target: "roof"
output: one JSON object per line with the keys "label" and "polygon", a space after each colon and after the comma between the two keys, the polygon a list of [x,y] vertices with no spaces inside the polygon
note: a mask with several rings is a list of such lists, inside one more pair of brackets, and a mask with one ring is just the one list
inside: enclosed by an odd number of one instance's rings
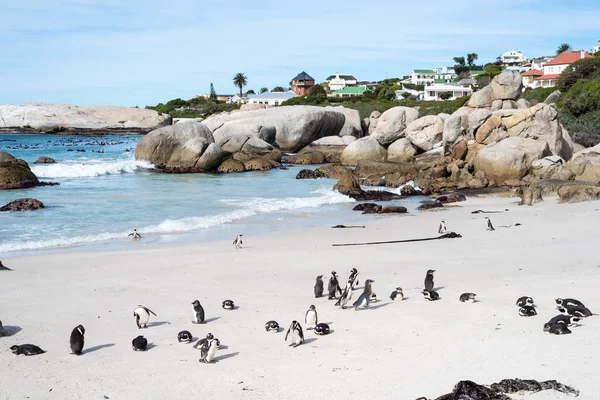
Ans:
{"label": "roof", "polygon": [[484,70],[471,70],[473,71],[469,71],[471,75],[471,76],[475,76],[486,73],[486,71]]}
{"label": "roof", "polygon": [[352,75],[348,75],[337,74],[335,75],[331,75],[325,80],[328,81],[329,81],[337,77],[335,76],[338,75],[339,75],[339,78],[348,81],[348,80],[352,80],[356,81],[357,79]]}
{"label": "roof", "polygon": [[554,80],[559,78],[560,76],[560,74],[549,74],[540,76],[534,78],[534,80]]}
{"label": "roof", "polygon": [[298,95],[292,91],[288,91],[286,92],[267,92],[259,94],[252,95],[248,95],[248,98],[253,99],[280,99],[278,100],[287,99],[297,97]]}
{"label": "roof", "polygon": [[337,90],[332,93],[336,94],[362,94],[367,90],[365,87],[359,86],[347,86],[342,89]]}
{"label": "roof", "polygon": [[314,78],[313,78],[308,74],[304,71],[302,71],[302,72],[292,79],[292,81],[314,81]]}
{"label": "roof", "polygon": [[528,71],[521,74],[523,76],[539,76],[543,75],[543,72],[539,70],[536,69],[532,69]]}
{"label": "roof", "polygon": [[413,70],[413,73],[422,74],[434,74],[436,73],[432,70],[428,69],[417,69]]}
{"label": "roof", "polygon": [[[545,64],[545,66],[561,65],[570,64],[582,59],[580,51],[574,51],[570,52],[565,52],[552,59],[552,60]],[[587,51],[583,51],[583,58],[594,58]]]}

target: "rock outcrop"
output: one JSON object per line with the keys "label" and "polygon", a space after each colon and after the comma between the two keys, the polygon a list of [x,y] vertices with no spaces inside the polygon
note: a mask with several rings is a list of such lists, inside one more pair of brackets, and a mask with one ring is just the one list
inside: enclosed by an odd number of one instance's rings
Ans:
{"label": "rock outcrop", "polygon": [[342,172],[338,182],[334,185],[333,189],[356,200],[363,201],[373,201],[371,200],[386,201],[393,200],[402,198],[402,196],[390,192],[375,190],[366,191],[361,188],[358,177],[350,171]]}
{"label": "rock outcrop", "polygon": [[35,164],[52,164],[57,162],[53,159],[49,157],[44,156],[40,156],[34,163]]}
{"label": "rock outcrop", "polygon": [[[444,124],[447,114],[441,114],[422,117],[408,124],[405,131],[406,138],[416,147],[426,152],[431,150],[435,147],[442,144]],[[456,140],[458,139],[458,134]]]}
{"label": "rock outcrop", "polygon": [[341,155],[340,160],[342,165],[353,166],[357,165],[362,160],[368,160],[385,161],[387,157],[387,151],[378,141],[371,136],[369,136],[357,140],[353,142],[345,148]]}
{"label": "rock outcrop", "polygon": [[394,162],[407,162],[413,160],[415,155],[417,154],[417,150],[410,141],[406,138],[402,138],[397,140],[390,145],[387,150],[387,160]]}
{"label": "rock outcrop", "polygon": [[302,152],[298,154],[288,156],[287,161],[288,163],[305,165],[310,164],[324,164],[326,161],[326,157],[322,152],[318,151],[307,150]]}
{"label": "rock outcrop", "polygon": [[11,131],[45,133],[70,132],[124,133],[129,132],[148,132],[162,126],[168,125],[172,122],[170,116],[161,114],[153,110],[138,108],[111,106],[82,106],[59,104],[35,103],[29,103],[20,105],[0,105],[0,131]]}
{"label": "rock outcrop", "polygon": [[217,172],[220,173],[230,173],[243,172],[245,171],[245,167],[243,162],[239,160],[233,159],[227,159],[218,167]]}
{"label": "rock outcrop", "polygon": [[[375,129],[372,132],[369,126],[370,136],[378,141],[382,146],[386,146],[403,137],[404,137],[404,132],[408,125],[419,118],[419,112],[413,108],[400,106],[392,108],[384,112],[377,120]],[[370,123],[373,124],[372,118]]]}
{"label": "rock outcrop", "polygon": [[30,169],[28,164],[24,160],[18,159],[6,152],[0,152],[0,190],[19,189],[28,188],[40,185],[38,178],[35,175]]}
{"label": "rock outcrop", "polygon": [[44,207],[44,204],[40,201],[36,199],[32,198],[20,198],[5,205],[0,208],[0,212],[9,211],[31,211],[45,208]]}
{"label": "rock outcrop", "polygon": [[573,172],[578,180],[588,181],[596,183],[600,182],[600,144],[593,147],[585,149],[573,155],[573,157],[566,163],[565,168]]}
{"label": "rock outcrop", "polygon": [[[522,91],[522,80],[519,71],[506,71],[493,78],[489,85],[478,91],[473,93],[467,105],[472,108],[491,108],[494,102],[505,100],[517,100]],[[499,107],[502,108],[503,104],[502,103]],[[498,105],[494,108],[498,109]]]}

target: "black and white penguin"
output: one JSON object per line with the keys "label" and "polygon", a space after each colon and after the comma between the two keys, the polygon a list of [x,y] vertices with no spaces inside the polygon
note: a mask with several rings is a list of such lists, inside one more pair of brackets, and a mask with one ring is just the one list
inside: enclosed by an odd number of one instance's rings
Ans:
{"label": "black and white penguin", "polygon": [[133,232],[131,232],[128,236],[128,237],[132,237],[133,240],[138,240],[136,239],[141,238],[141,235],[136,231],[138,230],[134,229]]}
{"label": "black and white penguin", "polygon": [[0,337],[3,337],[10,336],[9,332],[3,327],[2,322],[1,320],[0,322]]}
{"label": "black and white penguin", "polygon": [[305,323],[307,327],[306,329],[309,330],[314,328],[318,323],[318,316],[315,305],[311,305],[307,311],[305,315]]}
{"label": "black and white penguin", "polygon": [[222,304],[222,308],[226,310],[233,310],[235,307],[235,305],[233,301],[231,300],[224,300]]}
{"label": "black and white penguin", "polygon": [[359,283],[359,274],[357,269],[356,268],[352,268],[350,272],[350,275],[347,282],[351,283],[351,285],[352,291]]}
{"label": "black and white penguin", "polygon": [[430,290],[423,290],[422,293],[423,294],[425,299],[429,301],[435,301],[440,299],[439,295],[436,291]]}
{"label": "black and white penguin", "polygon": [[3,270],[7,271],[11,271],[13,270],[3,265],[2,261],[0,261],[0,271]]}
{"label": "black and white penguin", "polygon": [[537,311],[536,310],[533,306],[527,305],[524,306],[519,308],[519,314],[520,316],[529,317],[537,315]]}
{"label": "black and white penguin", "polygon": [[372,292],[370,298],[370,303],[374,303],[378,302],[378,300],[377,296],[375,292]]}
{"label": "black and white penguin", "polygon": [[298,322],[294,320],[291,324],[286,333],[285,337],[285,341],[288,342],[288,336],[291,340],[290,346],[295,348],[304,343],[304,338],[303,331],[301,326]]}
{"label": "black and white penguin", "polygon": [[572,326],[576,325],[581,321],[581,317],[559,314],[548,321],[548,324],[553,324],[560,323],[564,324],[568,326]]}
{"label": "black and white penguin", "polygon": [[192,322],[196,324],[203,324],[205,321],[205,314],[204,310],[199,301],[200,300],[195,300],[195,301],[191,303],[193,307],[193,317]]}
{"label": "black and white penguin", "polygon": [[203,346],[201,350],[201,357],[198,362],[207,363],[212,363],[216,362],[215,357],[216,352],[220,346],[220,340],[214,338],[208,341],[207,345]]}
{"label": "black and white penguin", "polygon": [[557,305],[564,306],[569,305],[574,306],[585,307],[585,305],[580,301],[575,299],[569,298],[564,298],[566,299],[560,298],[556,298],[555,301]]}
{"label": "black and white penguin", "polygon": [[391,293],[390,298],[393,301],[401,301],[404,299],[402,287],[398,287]]}
{"label": "black and white penguin", "polygon": [[371,297],[373,293],[372,288],[372,283],[374,283],[374,281],[370,279],[365,280],[365,284],[363,292],[359,297],[353,304],[355,311],[357,311],[359,307],[363,307],[368,308],[371,301]]}
{"label": "black and white penguin", "polygon": [[584,307],[570,305],[567,305],[563,306],[557,306],[558,311],[565,315],[570,315],[578,317],[585,318],[592,316],[593,314],[588,308]]}
{"label": "black and white penguin", "polygon": [[148,343],[147,339],[141,335],[139,336],[138,336],[132,340],[132,347],[134,351],[145,351],[147,348]]}
{"label": "black and white penguin", "polygon": [[318,323],[314,329],[315,334],[320,336],[329,334],[330,332],[330,328],[328,324],[324,323]]}
{"label": "black and white penguin", "polygon": [[493,231],[495,230],[493,226],[490,218],[486,216],[485,219],[487,222],[487,230],[489,231]]}
{"label": "black and white penguin", "polygon": [[535,307],[533,298],[526,296],[522,296],[516,301],[516,305],[520,307],[529,306]]}
{"label": "black and white penguin", "polygon": [[39,355],[44,353],[46,352],[39,347],[35,345],[29,344],[25,344],[21,345],[14,345],[10,347],[11,352],[16,355],[21,355],[30,356]]}
{"label": "black and white penguin", "polygon": [[155,316],[157,315],[152,311],[146,307],[141,305],[138,305],[134,310],[133,314],[136,319],[136,323],[138,327],[138,329],[147,328],[148,323],[150,319],[150,314],[151,314]]}
{"label": "black and white penguin", "polygon": [[353,282],[349,280],[347,281],[346,287],[344,291],[338,300],[335,304],[335,306],[339,306],[343,309],[345,309],[347,304],[349,303],[352,297],[353,289]]}
{"label": "black and white penguin", "polygon": [[197,341],[193,346],[193,348],[197,349],[201,349],[205,346],[207,346],[209,341],[215,338],[214,337],[212,334],[213,333],[208,333],[205,338],[202,338]]}
{"label": "black and white penguin", "polygon": [[85,330],[82,325],[79,325],[72,330],[70,337],[70,347],[73,354],[77,355],[81,355],[84,347],[84,338]]}
{"label": "black and white penguin", "polygon": [[570,329],[568,329],[567,325],[559,323],[555,323],[557,324],[545,324],[544,328],[544,332],[545,331],[551,334],[561,335],[566,334],[570,334],[572,333]]}
{"label": "black and white penguin", "polygon": [[192,335],[189,331],[185,330],[179,332],[177,338],[179,343],[191,343],[192,339],[193,341],[193,337]]}
{"label": "black and white penguin", "polygon": [[474,303],[475,301],[476,294],[472,293],[462,293],[459,299],[462,302],[467,302]]}
{"label": "black and white penguin", "polygon": [[324,285],[323,281],[322,279],[323,275],[319,275],[318,277],[317,275],[316,282],[314,288],[314,292],[315,298],[318,298],[323,297]]}
{"label": "black and white penguin", "polygon": [[335,271],[332,271],[332,275],[329,281],[328,286],[328,293],[329,295],[328,300],[332,300],[337,298],[337,293],[342,294],[342,291],[339,285],[337,274]]}
{"label": "black and white penguin", "polygon": [[241,248],[242,242],[242,234],[239,234],[234,240],[232,244],[234,245],[236,249],[237,249]]}
{"label": "black and white penguin", "polygon": [[439,226],[438,231],[439,234],[446,233],[447,230],[446,225],[444,220],[442,220]]}
{"label": "black and white penguin", "polygon": [[272,320],[270,321],[269,321],[265,324],[265,328],[266,332],[272,333],[276,333],[279,332],[280,328],[279,324],[276,321]]}
{"label": "black and white penguin", "polygon": [[429,270],[427,271],[426,276],[424,282],[425,290],[430,291],[432,291],[434,288],[434,277],[433,275],[435,271],[436,270]]}

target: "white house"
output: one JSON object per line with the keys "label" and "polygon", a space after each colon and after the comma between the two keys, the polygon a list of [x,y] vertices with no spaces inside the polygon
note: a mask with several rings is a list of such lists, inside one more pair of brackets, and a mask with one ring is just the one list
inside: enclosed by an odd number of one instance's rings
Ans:
{"label": "white house", "polygon": [[435,77],[435,71],[430,69],[416,69],[412,71],[411,78],[411,83],[413,84],[426,86],[434,83]]}
{"label": "white house", "polygon": [[592,48],[590,52],[592,54],[596,54],[594,53],[600,52],[600,40],[598,40],[598,42],[596,46]]}
{"label": "white house", "polygon": [[549,56],[543,56],[541,57],[532,59],[531,64],[531,69],[542,70],[543,66],[548,62],[552,60],[555,57]]}
{"label": "white house", "polygon": [[470,95],[474,92],[471,87],[465,87],[457,85],[447,84],[434,84],[429,86],[425,87],[424,98],[422,98],[426,101],[435,100],[442,100],[440,96],[442,93],[449,92],[453,94],[448,100],[453,100],[459,97]]}
{"label": "white house", "polygon": [[500,56],[500,61],[503,66],[512,66],[519,65],[525,62],[526,62],[526,60],[525,56],[521,53],[517,51],[507,51]]}
{"label": "white house", "polygon": [[329,76],[326,80],[329,84],[329,90],[334,91],[342,89],[348,86],[357,86],[357,79],[352,75],[346,75],[337,73],[334,75]]}
{"label": "white house", "polygon": [[539,87],[551,87],[555,86],[560,74],[571,64],[579,60],[586,58],[594,58],[588,52],[581,50],[583,51],[574,51],[562,53],[551,60],[544,64],[542,70],[531,70],[524,73],[521,76],[528,79],[523,79],[523,83],[528,87],[536,88]]}
{"label": "white house", "polygon": [[457,76],[457,75],[454,70],[453,67],[438,67],[434,69],[435,74],[434,83],[441,84],[448,83],[452,83]]}
{"label": "white house", "polygon": [[286,92],[267,92],[259,94],[252,95],[248,95],[248,104],[261,104],[273,106],[278,106],[285,101],[299,96],[291,90]]}
{"label": "white house", "polygon": [[396,96],[396,100],[403,100],[404,98],[403,94],[407,92],[409,96],[414,98],[417,99],[422,99],[423,97],[423,91],[419,91],[412,89],[408,89],[403,86],[401,90],[396,90],[395,92]]}

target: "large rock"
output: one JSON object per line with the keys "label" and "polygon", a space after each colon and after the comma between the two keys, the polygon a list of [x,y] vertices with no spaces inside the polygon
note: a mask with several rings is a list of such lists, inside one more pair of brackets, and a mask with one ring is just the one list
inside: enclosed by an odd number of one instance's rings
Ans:
{"label": "large rock", "polygon": [[432,150],[437,144],[442,142],[444,123],[444,118],[441,116],[430,115],[415,120],[407,125],[405,132],[406,138],[416,147],[424,151]]}
{"label": "large rock", "polygon": [[226,173],[241,172],[245,171],[245,167],[243,162],[239,160],[231,159],[227,159],[218,167],[217,172],[220,173]]}
{"label": "large rock", "polygon": [[376,140],[370,136],[359,139],[353,142],[345,148],[341,155],[340,160],[342,165],[353,166],[357,165],[362,160],[368,160],[385,161],[387,157],[387,150]]}
{"label": "large rock", "polygon": [[[473,93],[467,105],[472,108],[490,108],[496,100],[517,100],[522,91],[522,79],[518,71],[505,71],[493,78],[489,85],[478,91]],[[503,103],[500,107],[503,107]]]}
{"label": "large rock", "polygon": [[326,161],[326,157],[322,152],[309,150],[305,151],[303,151],[297,154],[288,156],[287,161],[288,163],[305,165],[324,164]]}
{"label": "large rock", "polygon": [[256,138],[270,144],[275,144],[276,134],[276,127],[269,125],[264,125],[249,123],[244,124],[238,123],[226,123],[213,133],[215,143],[222,147],[226,143],[232,139],[243,138]]}
{"label": "large rock", "polygon": [[549,105],[552,104],[556,103],[560,98],[561,96],[561,92],[558,90],[556,90],[550,94],[545,100],[544,103]]}
{"label": "large rock", "polygon": [[376,129],[369,135],[377,140],[383,146],[388,145],[401,138],[404,137],[404,132],[408,125],[419,118],[419,112],[414,108],[398,106],[390,109],[384,112],[378,119],[376,125]]}
{"label": "large rock", "polygon": [[41,156],[37,158],[37,160],[33,163],[36,164],[52,164],[57,162],[53,159],[49,157],[45,156]]}
{"label": "large rock", "polygon": [[359,138],[363,136],[363,133],[361,121],[360,114],[358,110],[338,106],[331,109],[340,112],[345,115],[345,121],[338,135],[341,137],[348,136]]}
{"label": "large rock", "polygon": [[492,89],[489,85],[473,93],[470,98],[468,103],[468,107],[475,108],[488,108],[492,107],[492,103],[496,100]]}
{"label": "large rock", "polygon": [[369,117],[369,123],[367,124],[368,130],[368,134],[370,135],[374,132],[375,132],[380,116],[381,118],[381,114],[379,111],[375,110],[373,111],[372,111]]}
{"label": "large rock", "polygon": [[558,190],[559,201],[563,203],[573,203],[594,200],[600,200],[600,186],[594,185],[589,185],[582,183],[581,184],[567,185],[560,187]]}
{"label": "large rock", "polygon": [[388,161],[392,161],[405,162],[411,161],[417,153],[417,150],[407,138],[402,138],[397,140],[390,145],[387,150],[387,157]]}
{"label": "large rock", "polygon": [[186,123],[161,128],[153,131],[144,136],[138,143],[135,149],[135,158],[139,160],[146,160],[161,168],[174,172],[198,172],[214,170],[220,165],[224,157],[224,153],[220,147],[214,143],[213,135],[207,127],[200,123]]}
{"label": "large rock", "polygon": [[548,156],[541,159],[533,161],[531,165],[531,175],[540,179],[550,179],[569,180],[574,178],[575,174],[564,167],[565,162],[560,156]]}
{"label": "large rock", "polygon": [[503,185],[507,180],[516,179],[521,179],[526,175],[533,161],[551,154],[546,142],[530,139],[512,137],[481,149],[474,158],[473,163],[475,170],[483,172],[490,181],[490,184]]}
{"label": "large rock", "polygon": [[444,121],[443,128],[442,139],[444,151],[444,154],[450,154],[455,145],[460,141],[465,142],[465,151],[466,149],[466,139],[464,136],[464,131],[461,122],[461,117],[454,115],[449,117]]}
{"label": "large rock", "polygon": [[488,119],[492,114],[489,110],[485,109],[477,109],[468,115],[467,122],[468,129],[467,132],[469,139],[474,138],[477,131]]}
{"label": "large rock", "polygon": [[71,132],[84,132],[93,131],[101,133],[122,132],[146,132],[171,123],[170,115],[163,115],[153,110],[141,108],[135,108],[112,106],[82,106],[59,104],[35,103],[28,103],[20,105],[0,105],[0,131],[38,132],[44,133],[64,131]]}
{"label": "large rock", "polygon": [[1,207],[0,208],[0,212],[7,211],[29,211],[36,210],[44,208],[44,204],[40,201],[36,199],[32,198],[22,198],[11,202]]}
{"label": "large rock", "polygon": [[600,182],[600,144],[593,147],[585,149],[573,155],[572,159],[566,163],[566,168],[571,171],[576,175],[576,179],[579,180],[588,181],[597,183]]}
{"label": "large rock", "polygon": [[358,178],[351,171],[341,173],[339,180],[334,186],[333,189],[356,200],[365,201],[374,200],[385,201],[394,200],[402,198],[400,195],[393,193],[380,190],[373,190],[365,191],[361,189]]}
{"label": "large rock", "polygon": [[281,151],[273,146],[257,137],[249,136],[233,136],[223,143],[222,150],[227,153],[234,154],[234,158],[244,161],[256,157],[265,157],[279,162],[282,158],[282,154]]}
{"label": "large rock", "polygon": [[281,164],[273,160],[262,157],[256,157],[251,159],[244,162],[244,166],[247,171],[263,171],[272,169],[277,168],[281,166]]}
{"label": "large rock", "polygon": [[271,126],[275,128],[275,141],[278,147],[284,151],[295,152],[316,140],[326,136],[337,136],[340,132],[345,123],[345,114],[337,108],[327,108],[312,106],[284,106],[252,111],[246,111],[234,113],[223,113],[206,119],[202,123],[210,129],[217,138],[221,135],[220,130],[224,131],[228,135],[232,132],[244,132],[246,126]]}
{"label": "large rock", "polygon": [[373,175],[384,176],[395,173],[406,174],[411,171],[411,164],[404,162],[385,162],[370,160],[362,160],[357,165],[354,171],[354,174],[361,178],[366,178]]}
{"label": "large rock", "polygon": [[0,152],[0,190],[17,189],[29,188],[39,185],[40,183],[38,179],[30,169],[28,165],[24,160],[18,159],[6,152]]}

